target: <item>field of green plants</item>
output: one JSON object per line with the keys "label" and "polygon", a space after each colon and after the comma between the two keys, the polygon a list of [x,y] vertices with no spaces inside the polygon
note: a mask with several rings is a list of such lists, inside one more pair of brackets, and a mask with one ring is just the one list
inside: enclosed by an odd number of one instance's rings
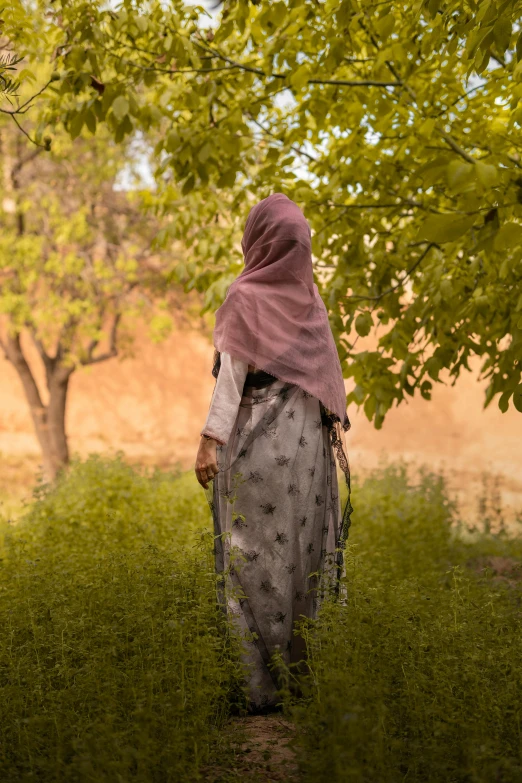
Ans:
{"label": "field of green plants", "polygon": [[[234,780],[235,755],[226,729],[230,714],[242,709],[237,643],[216,606],[209,510],[204,493],[193,475],[131,468],[123,458],[78,460],[53,487],[40,484],[17,524],[2,523],[0,583],[0,782],[157,783],[204,780],[214,762],[224,771],[219,780]],[[521,538],[502,531],[469,531],[459,522],[442,477],[426,472],[413,476],[403,465],[380,468],[353,490],[354,511],[347,552],[347,601],[325,606],[318,621],[304,626],[310,649],[311,674],[301,682],[305,695],[297,702],[284,694],[286,716],[296,725],[295,742],[302,781],[465,783],[522,782],[521,713]]]}

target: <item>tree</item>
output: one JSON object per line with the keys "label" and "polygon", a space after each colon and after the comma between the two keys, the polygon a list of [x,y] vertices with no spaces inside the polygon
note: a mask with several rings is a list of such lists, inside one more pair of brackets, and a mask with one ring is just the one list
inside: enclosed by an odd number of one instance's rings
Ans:
{"label": "tree", "polygon": [[[117,143],[137,133],[146,134],[157,185],[153,203],[167,212],[178,207],[180,216],[160,232],[159,242],[181,239],[189,249],[177,272],[185,287],[206,291],[206,307],[217,307],[240,265],[238,237],[251,200],[281,189],[302,206],[312,226],[318,285],[328,308],[345,376],[355,378],[351,397],[379,427],[390,407],[417,393],[428,399],[443,371],[455,380],[476,356],[488,381],[485,405],[498,395],[501,411],[512,402],[521,411],[522,276],[522,165],[520,138],[522,123],[522,49],[520,0],[492,3],[487,0],[418,0],[414,4],[349,0],[259,3],[236,0],[224,4],[218,21],[209,25],[202,10],[177,2],[124,2],[116,9],[93,2],[57,2],[43,20],[41,40],[52,37],[54,58],[42,81],[51,74],[39,135],[63,124],[73,138],[83,129],[108,128]],[[379,339],[376,351],[357,350],[357,339],[374,331]]]}
{"label": "tree", "polygon": [[[164,296],[168,265],[159,254],[151,255],[151,241],[158,228],[157,222],[145,217],[136,194],[115,190],[115,180],[129,156],[128,151],[100,136],[95,140],[71,142],[67,137],[55,139],[52,154],[33,146],[20,134],[5,126],[0,131],[4,184],[3,212],[0,218],[0,315],[0,346],[18,373],[29,406],[42,453],[45,472],[51,479],[69,458],[65,424],[66,401],[71,375],[78,368],[107,360],[124,351],[128,337],[122,330],[122,320],[143,313],[149,314],[153,332],[160,336],[172,324],[168,311],[149,307],[149,297],[161,301]],[[45,369],[47,403],[24,352],[22,336],[25,332],[33,340]]]}
{"label": "tree", "polygon": [[[43,48],[48,59],[53,55],[50,49],[52,35],[49,29],[41,42],[35,34],[34,9],[20,0],[11,0],[10,4],[0,8],[0,115],[7,117],[15,124],[21,133],[27,135],[20,122],[36,104],[37,100],[57,77],[52,66],[47,68],[47,76],[36,89],[32,86],[36,79],[35,74],[26,65],[29,52],[41,54]],[[50,137],[46,137],[39,141],[32,139],[34,145],[50,150]]]}

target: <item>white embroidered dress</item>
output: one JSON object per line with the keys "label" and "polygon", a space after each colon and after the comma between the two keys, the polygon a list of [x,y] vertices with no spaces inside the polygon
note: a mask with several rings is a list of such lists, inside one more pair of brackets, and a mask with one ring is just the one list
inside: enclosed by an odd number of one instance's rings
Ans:
{"label": "white embroidered dress", "polygon": [[251,710],[277,704],[279,681],[277,669],[272,666],[274,653],[280,653],[286,665],[300,663],[305,654],[302,638],[294,634],[294,623],[301,617],[315,617],[325,585],[332,585],[343,571],[342,546],[350,522],[348,504],[342,515],[331,434],[324,408],[318,399],[298,386],[276,379],[257,389],[254,375],[249,375],[253,385],[245,385],[250,366],[221,352],[219,370],[206,422],[201,432],[217,439],[218,473],[205,491],[214,522],[216,572],[223,576],[219,602],[244,635],[244,663],[248,666],[247,685]]}

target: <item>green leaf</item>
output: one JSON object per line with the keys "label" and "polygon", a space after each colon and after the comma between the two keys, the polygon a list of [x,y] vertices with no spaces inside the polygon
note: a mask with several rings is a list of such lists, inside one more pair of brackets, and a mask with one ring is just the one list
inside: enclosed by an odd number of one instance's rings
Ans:
{"label": "green leaf", "polygon": [[124,137],[133,131],[133,125],[129,115],[125,115],[122,122],[118,126],[115,133],[114,137],[115,141],[119,144],[123,141]]}
{"label": "green leaf", "polygon": [[229,115],[228,118],[228,122],[230,126],[233,130],[238,130],[244,126],[243,113],[240,107],[236,107]]}
{"label": "green leaf", "polygon": [[459,41],[458,35],[456,34],[455,33],[449,42],[447,48],[447,52],[450,56],[454,54],[457,48]]}
{"label": "green leaf", "polygon": [[426,190],[445,174],[449,155],[439,155],[434,158],[430,158],[414,172],[414,178],[420,178]]}
{"label": "green leaf", "polygon": [[453,287],[451,281],[448,279],[443,279],[440,284],[440,291],[443,298],[447,300],[451,298],[453,291]]}
{"label": "green leaf", "polygon": [[497,168],[493,165],[484,163],[481,161],[476,161],[475,167],[478,180],[486,187],[493,187],[498,184],[498,180],[499,180]]}
{"label": "green leaf", "polygon": [[512,29],[511,21],[505,16],[500,16],[495,23],[493,30],[494,39],[498,48],[498,53],[502,55],[509,46]]}
{"label": "green leaf", "polygon": [[509,222],[502,225],[495,236],[494,242],[494,246],[497,251],[506,251],[522,244],[522,225],[513,222]]}
{"label": "green leaf", "polygon": [[427,7],[429,12],[433,19],[436,16],[441,3],[441,0],[429,0],[428,4],[427,2]]}
{"label": "green leaf", "polygon": [[498,402],[498,406],[502,413],[507,412],[509,405],[509,399],[512,394],[512,390],[508,390],[501,394]]}
{"label": "green leaf", "polygon": [[450,187],[461,190],[465,190],[467,185],[471,185],[476,172],[474,164],[460,160],[454,160],[448,164],[447,171],[447,180]]}
{"label": "green leaf", "polygon": [[191,174],[187,179],[183,185],[182,190],[182,194],[186,196],[189,192],[193,190],[195,183],[195,178],[194,174]]}
{"label": "green leaf", "polygon": [[518,346],[522,346],[522,330],[515,326],[512,330],[512,337],[511,348]]}
{"label": "green leaf", "polygon": [[147,87],[150,87],[155,84],[156,81],[158,77],[157,73],[153,71],[146,71],[143,76],[144,82]]}
{"label": "green leaf", "polygon": [[36,78],[35,74],[29,68],[24,68],[17,72],[16,76],[17,80],[21,83],[27,80],[31,82],[35,82]]}
{"label": "green leaf", "polygon": [[474,62],[475,66],[475,71],[479,76],[485,70],[488,65],[491,58],[491,54],[489,48],[483,52],[480,50],[477,51]]}
{"label": "green leaf", "polygon": [[85,115],[85,123],[90,132],[93,134],[96,132],[96,118],[92,110],[89,109]]}
{"label": "green leaf", "polygon": [[439,382],[439,374],[443,366],[443,365],[439,358],[435,357],[429,357],[425,364],[425,368],[429,375],[435,382]]}
{"label": "green leaf", "polygon": [[467,232],[472,227],[474,220],[473,216],[465,216],[450,214],[445,214],[441,215],[432,215],[428,217],[420,227],[418,233],[417,240],[425,240],[429,242],[441,243],[454,241]]}
{"label": "green leaf", "polygon": [[369,311],[359,314],[355,321],[355,328],[358,334],[363,337],[369,334],[373,325],[372,317]]}
{"label": "green leaf", "polygon": [[72,139],[76,139],[80,134],[84,121],[84,116],[83,112],[78,112],[69,123],[69,132]]}
{"label": "green leaf", "polygon": [[276,2],[274,3],[267,4],[265,13],[263,15],[266,26],[270,28],[278,28],[283,22],[287,13],[287,8],[284,2]]}
{"label": "green leaf", "polygon": [[296,70],[292,72],[289,78],[290,83],[296,90],[300,90],[307,84],[310,77],[310,72],[308,64],[304,64],[299,66]]}
{"label": "green leaf", "polygon": [[351,396],[355,402],[359,405],[364,401],[366,395],[363,387],[357,384],[351,394]]}
{"label": "green leaf", "polygon": [[366,400],[364,404],[364,411],[369,421],[371,421],[376,409],[376,400],[375,396],[371,395]]}
{"label": "green leaf", "polygon": [[144,16],[139,15],[135,20],[136,24],[136,25],[141,33],[143,33],[147,31],[148,27],[148,19]]}
{"label": "green leaf", "polygon": [[393,30],[395,25],[395,19],[392,13],[388,13],[376,21],[375,26],[380,37],[383,42],[389,37]]}
{"label": "green leaf", "polygon": [[518,37],[516,45],[517,62],[521,62],[522,60],[522,32],[521,32]]}
{"label": "green leaf", "polygon": [[128,114],[129,108],[129,102],[125,96],[119,95],[112,104],[112,109],[115,116],[119,123]]}
{"label": "green leaf", "polygon": [[222,173],[217,182],[217,187],[224,188],[231,187],[235,184],[236,174],[236,170],[232,168]]}
{"label": "green leaf", "polygon": [[213,149],[211,144],[208,140],[200,149],[198,153],[198,159],[201,163],[205,163],[208,159],[212,153]]}
{"label": "green leaf", "polygon": [[491,28],[481,40],[479,45],[479,49],[483,52],[490,52],[491,46],[494,41],[494,34]]}
{"label": "green leaf", "polygon": [[499,276],[503,281],[507,277],[512,266],[512,259],[507,255],[502,262],[499,269]]}
{"label": "green leaf", "polygon": [[519,384],[516,388],[513,393],[513,402],[514,406],[518,412],[522,413],[522,384]]}
{"label": "green leaf", "polygon": [[436,121],[434,118],[428,118],[423,121],[418,130],[419,135],[429,140],[433,132]]}
{"label": "green leaf", "polygon": [[431,400],[431,397],[432,383],[428,381],[424,381],[421,385],[420,388],[420,392],[422,397],[427,400]]}

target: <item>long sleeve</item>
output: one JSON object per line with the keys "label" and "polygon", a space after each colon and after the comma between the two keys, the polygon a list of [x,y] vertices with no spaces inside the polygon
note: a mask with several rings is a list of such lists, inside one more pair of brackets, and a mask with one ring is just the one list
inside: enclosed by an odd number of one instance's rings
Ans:
{"label": "long sleeve", "polygon": [[230,436],[238,410],[242,395],[245,379],[248,372],[248,364],[231,356],[225,352],[221,352],[220,359],[220,367],[210,404],[208,415],[201,434],[209,435],[221,444],[226,444]]}

